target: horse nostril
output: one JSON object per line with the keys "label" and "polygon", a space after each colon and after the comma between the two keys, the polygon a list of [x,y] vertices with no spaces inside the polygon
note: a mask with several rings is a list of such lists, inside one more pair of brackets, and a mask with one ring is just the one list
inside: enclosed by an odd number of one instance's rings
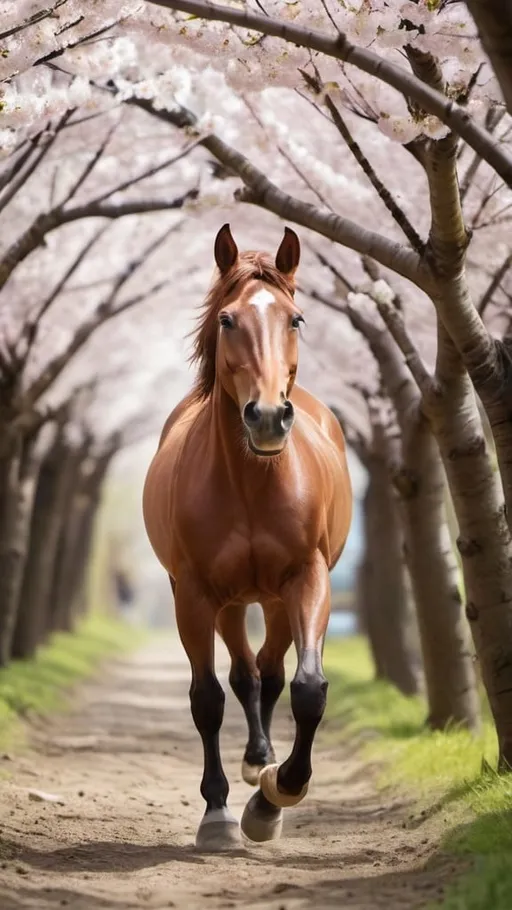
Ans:
{"label": "horse nostril", "polygon": [[255,401],[249,401],[245,406],[243,412],[243,418],[245,423],[250,426],[255,426],[260,422],[261,418],[261,411],[258,405]]}
{"label": "horse nostril", "polygon": [[283,428],[288,429],[291,425],[293,421],[294,417],[294,408],[292,403],[290,400],[286,400],[284,404],[283,409],[282,420],[281,420]]}

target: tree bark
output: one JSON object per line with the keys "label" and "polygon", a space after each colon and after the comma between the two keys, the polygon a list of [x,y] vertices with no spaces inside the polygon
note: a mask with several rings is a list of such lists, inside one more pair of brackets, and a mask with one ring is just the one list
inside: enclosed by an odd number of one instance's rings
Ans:
{"label": "tree bark", "polygon": [[87,498],[75,492],[69,510],[62,525],[58,543],[49,602],[50,606],[48,620],[48,626],[51,631],[72,631],[76,617],[74,609],[75,590],[81,571],[80,553],[81,549],[81,535],[85,532],[84,517],[88,502]]}
{"label": "tree bark", "polygon": [[402,447],[395,457],[395,484],[400,495],[402,521],[404,529],[406,560],[411,579],[419,626],[429,713],[428,721],[431,727],[441,730],[455,721],[471,729],[478,729],[480,717],[475,674],[470,651],[469,629],[464,622],[458,583],[458,565],[452,549],[445,507],[445,490],[444,477],[438,449],[423,411],[424,401],[389,333],[351,307],[348,312],[355,327],[365,335],[378,362],[385,388],[395,407],[401,431]]}
{"label": "tree bark", "polygon": [[369,472],[369,481],[364,504],[365,553],[362,561],[359,594],[363,599],[360,605],[375,662],[377,678],[389,680],[405,695],[417,694],[422,688],[421,660],[414,648],[412,633],[413,619],[407,591],[403,553],[403,537],[397,510],[397,497],[391,483],[388,466],[382,457],[377,453],[369,457],[366,465]]}
{"label": "tree bark", "polygon": [[18,658],[29,658],[34,655],[38,646],[46,636],[50,605],[51,588],[59,538],[73,484],[76,461],[76,453],[71,452],[60,432],[43,462],[40,469],[30,531],[30,545],[23,583],[16,627],[13,642],[12,654]]}
{"label": "tree bark", "polygon": [[438,448],[428,424],[419,414],[416,422],[409,425],[404,442],[404,468],[397,478],[397,483],[402,499],[407,559],[416,603],[429,705],[428,723],[434,729],[442,729],[453,722],[475,729],[479,727],[479,704],[471,652],[469,629],[464,619],[458,581],[458,565],[452,546],[445,506],[445,479]]}
{"label": "tree bark", "polygon": [[382,638],[379,634],[378,623],[379,616],[378,605],[374,596],[376,592],[376,586],[374,582],[374,573],[371,555],[372,547],[369,530],[367,526],[366,517],[368,506],[368,489],[364,501],[364,511],[365,515],[364,526],[365,545],[362,557],[357,570],[356,587],[356,599],[357,613],[360,631],[367,637],[375,671],[375,680],[386,680],[386,661],[382,646]]}
{"label": "tree bark", "polygon": [[508,112],[512,115],[512,0],[466,0],[466,4],[477,26],[481,42],[488,56],[503,93]]}
{"label": "tree bark", "polygon": [[94,538],[96,520],[106,479],[111,462],[119,444],[117,437],[100,455],[93,456],[90,452],[87,458],[82,457],[73,510],[73,514],[69,518],[68,530],[65,543],[61,543],[61,563],[54,581],[55,628],[65,629],[72,627],[76,619],[88,609],[87,583],[87,573],[90,562]]}
{"label": "tree bark", "polygon": [[[423,391],[422,408],[429,420],[439,445],[459,526],[458,548],[460,553],[467,599],[466,614],[470,624],[480,669],[495,721],[498,736],[500,768],[512,768],[512,642],[510,634],[512,627],[512,544],[499,477],[494,471],[488,453],[485,438],[473,388],[463,363],[444,327],[438,321],[438,348],[435,385]],[[400,332],[395,332],[396,312],[387,325],[405,354]],[[386,307],[378,307],[385,318]]]}
{"label": "tree bark", "polygon": [[24,439],[20,433],[14,441],[11,451],[0,460],[0,549],[0,666],[6,666],[11,658],[12,644],[18,613],[24,573],[28,555],[31,520],[41,456],[37,444],[37,439]]}
{"label": "tree bark", "polygon": [[443,405],[436,400],[430,401],[429,412],[441,451],[459,526],[458,547],[462,563],[466,592],[466,615],[469,621],[482,676],[497,729],[500,767],[512,767],[512,544],[498,477],[492,469],[470,380],[449,339],[440,329],[438,373],[442,378],[445,371]]}
{"label": "tree bark", "polygon": [[[505,502],[490,461],[474,394],[465,364],[488,412],[493,433],[498,429],[495,416],[484,399],[485,385],[490,376],[496,381],[496,370],[489,374],[494,344],[486,332],[472,303],[467,284],[465,268],[466,250],[469,241],[461,210],[456,164],[457,140],[452,133],[438,142],[425,144],[423,160],[429,186],[432,220],[429,238],[429,252],[438,287],[433,298],[440,317],[436,371],[440,394],[430,396],[427,403],[429,416],[438,440],[459,524],[458,546],[461,557],[467,597],[466,614],[469,621],[484,683],[497,728],[500,767],[512,767],[512,544],[505,508],[512,488],[511,458],[499,436],[496,442],[504,489],[508,493]],[[430,55],[408,49],[408,56],[415,73],[430,84],[444,86],[443,76],[437,60]]]}
{"label": "tree bark", "polygon": [[[400,459],[400,435],[392,410],[379,395],[382,407],[373,407],[367,402],[372,435],[369,439],[352,426],[337,406],[331,408],[339,422],[349,445],[355,452],[368,474],[368,483],[363,504],[364,550],[357,571],[355,590],[356,615],[358,632],[367,636],[377,679],[386,679],[396,685],[404,694],[411,695],[423,690],[424,684],[418,628],[409,575],[404,560],[404,542],[397,493],[392,480],[396,458]],[[385,410],[388,420],[382,419]]]}

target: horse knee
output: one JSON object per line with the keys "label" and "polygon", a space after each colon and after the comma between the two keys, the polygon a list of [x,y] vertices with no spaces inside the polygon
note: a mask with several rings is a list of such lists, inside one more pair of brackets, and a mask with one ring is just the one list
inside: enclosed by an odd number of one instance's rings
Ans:
{"label": "horse knee", "polygon": [[300,726],[316,729],[321,720],[325,710],[328,682],[321,669],[307,670],[301,667],[296,674],[290,685],[292,710],[296,723]]}
{"label": "horse knee", "polygon": [[190,701],[192,715],[197,728],[202,736],[211,736],[218,733],[222,724],[225,701],[225,694],[216,676],[212,671],[208,671],[204,676],[194,679],[190,688]]}
{"label": "horse knee", "polygon": [[297,727],[295,742],[291,755],[281,766],[272,766],[266,769],[266,777],[260,776],[260,785],[263,793],[267,800],[277,806],[285,807],[295,805],[305,797],[312,771],[311,762],[311,751],[316,730],[322,718],[325,708],[328,683],[322,671],[319,655],[314,654],[314,660],[303,654],[296,674],[290,685],[292,711]]}

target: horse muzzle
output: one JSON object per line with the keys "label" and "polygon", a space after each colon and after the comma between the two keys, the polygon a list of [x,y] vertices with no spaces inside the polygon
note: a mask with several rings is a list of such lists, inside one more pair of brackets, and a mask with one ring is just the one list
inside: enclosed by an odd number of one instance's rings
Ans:
{"label": "horse muzzle", "polygon": [[249,401],[245,406],[242,413],[243,422],[246,430],[249,447],[254,454],[262,456],[269,456],[279,454],[284,448],[295,418],[293,404],[288,399],[281,404],[275,407],[261,405],[254,401]]}

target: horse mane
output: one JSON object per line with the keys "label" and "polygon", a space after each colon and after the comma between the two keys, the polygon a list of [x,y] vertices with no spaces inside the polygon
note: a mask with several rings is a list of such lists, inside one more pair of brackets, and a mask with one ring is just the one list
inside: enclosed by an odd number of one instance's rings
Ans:
{"label": "horse mane", "polygon": [[293,278],[284,274],[277,269],[274,259],[268,253],[248,251],[239,254],[236,264],[224,274],[218,274],[201,308],[202,312],[198,319],[198,324],[193,333],[194,341],[190,362],[198,365],[198,370],[191,396],[196,400],[202,400],[208,398],[212,392],[215,382],[218,315],[227,296],[233,292],[238,285],[245,284],[252,279],[259,279],[288,294],[294,295],[295,285]]}

